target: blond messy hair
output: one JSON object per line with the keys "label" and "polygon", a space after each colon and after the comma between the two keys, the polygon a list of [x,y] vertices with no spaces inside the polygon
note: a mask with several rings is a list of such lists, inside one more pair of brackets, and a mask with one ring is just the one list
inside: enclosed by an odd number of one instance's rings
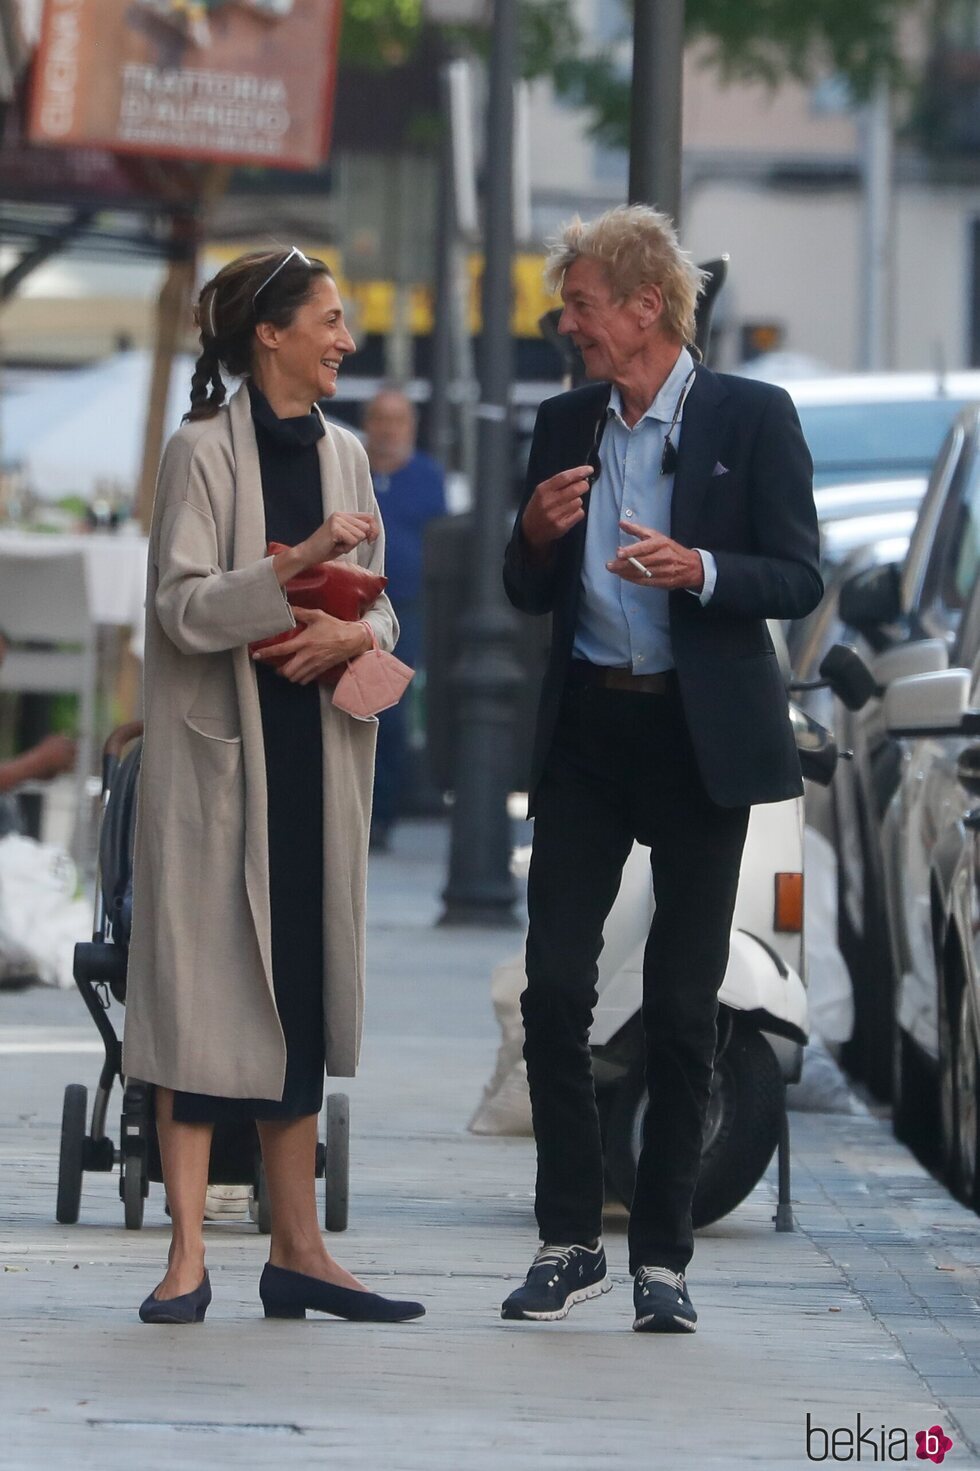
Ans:
{"label": "blond messy hair", "polygon": [[615,298],[622,302],[643,286],[656,285],[662,294],[664,306],[663,328],[686,344],[695,342],[695,306],[707,278],[681,247],[670,217],[646,205],[615,206],[587,223],[575,216],[550,243],[544,276],[550,291],[560,292],[568,268],[580,257],[595,260],[602,266]]}

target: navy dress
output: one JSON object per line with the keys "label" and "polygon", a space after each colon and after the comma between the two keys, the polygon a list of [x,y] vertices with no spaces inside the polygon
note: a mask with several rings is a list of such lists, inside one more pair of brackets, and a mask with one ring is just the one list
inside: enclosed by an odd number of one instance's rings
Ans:
{"label": "navy dress", "polygon": [[[283,1100],[226,1099],[209,1095],[176,1092],[173,1117],[180,1122],[218,1123],[254,1120],[285,1120],[320,1113],[325,1065],[323,1007],[323,773],[319,684],[298,685],[258,662],[255,666],[261,711],[267,776],[272,965],[275,999],[286,1042],[287,1061]],[[293,546],[310,536],[324,520],[317,441],[325,431],[318,414],[279,420],[258,388],[248,384],[259,455],[267,540]]]}

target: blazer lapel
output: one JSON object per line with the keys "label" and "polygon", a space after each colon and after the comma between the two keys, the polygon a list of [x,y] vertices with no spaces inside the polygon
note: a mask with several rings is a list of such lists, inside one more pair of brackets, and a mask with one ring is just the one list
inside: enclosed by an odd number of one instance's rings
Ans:
{"label": "blazer lapel", "polygon": [[671,536],[685,546],[692,543],[702,502],[710,482],[724,428],[724,418],[717,413],[717,407],[728,395],[721,380],[711,371],[699,366],[690,392],[684,406],[671,505]]}
{"label": "blazer lapel", "polygon": [[[568,439],[575,445],[576,454],[572,461],[572,465],[589,463],[598,468],[598,455],[607,420],[607,414],[612,385],[605,383],[597,393],[587,412],[577,418]],[[583,563],[589,512],[592,497],[591,491],[584,499],[585,517],[568,534],[566,541],[569,568],[577,590]]]}

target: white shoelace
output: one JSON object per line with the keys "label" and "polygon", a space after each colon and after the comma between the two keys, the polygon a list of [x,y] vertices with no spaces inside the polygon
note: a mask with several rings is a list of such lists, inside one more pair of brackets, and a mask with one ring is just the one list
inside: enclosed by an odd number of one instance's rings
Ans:
{"label": "white shoelace", "polygon": [[638,1285],[643,1288],[652,1283],[658,1283],[668,1286],[679,1294],[685,1292],[685,1283],[684,1276],[664,1267],[643,1267],[638,1272],[636,1278]]}
{"label": "white shoelace", "polygon": [[560,1247],[543,1245],[536,1253],[532,1266],[549,1265],[563,1268],[570,1263],[575,1247]]}

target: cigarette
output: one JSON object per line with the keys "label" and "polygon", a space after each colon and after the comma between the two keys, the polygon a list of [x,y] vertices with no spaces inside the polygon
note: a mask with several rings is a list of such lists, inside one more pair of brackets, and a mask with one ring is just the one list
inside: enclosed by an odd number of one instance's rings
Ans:
{"label": "cigarette", "polygon": [[639,560],[634,557],[630,556],[625,559],[647,578],[652,578],[652,573]]}

